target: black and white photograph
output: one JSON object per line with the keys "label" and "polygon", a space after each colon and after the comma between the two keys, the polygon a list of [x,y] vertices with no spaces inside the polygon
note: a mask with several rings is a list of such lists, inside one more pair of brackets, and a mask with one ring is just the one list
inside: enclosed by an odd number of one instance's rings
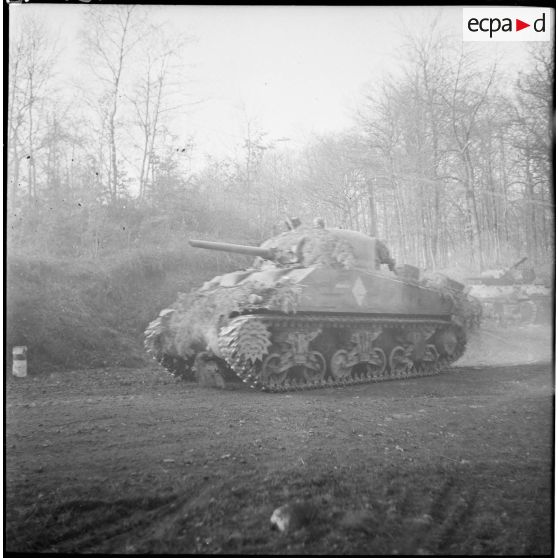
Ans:
{"label": "black and white photograph", "polygon": [[554,550],[555,372],[555,8],[516,5],[205,5],[90,1],[42,2],[6,1],[4,139],[4,551],[36,554],[552,555]]}

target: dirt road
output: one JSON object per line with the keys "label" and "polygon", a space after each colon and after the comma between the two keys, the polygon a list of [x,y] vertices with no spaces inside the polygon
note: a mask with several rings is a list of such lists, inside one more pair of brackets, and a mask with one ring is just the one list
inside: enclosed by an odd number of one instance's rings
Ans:
{"label": "dirt road", "polygon": [[[178,381],[158,368],[93,370],[24,378],[9,377],[6,386],[6,550],[11,551],[158,553],[296,553],[543,554],[552,552],[551,502],[553,381],[550,363],[516,366],[455,368],[436,377],[286,394],[266,394],[243,388],[221,392]],[[277,506],[298,500],[307,502],[314,515],[301,528],[285,533],[270,530],[269,518]]]}

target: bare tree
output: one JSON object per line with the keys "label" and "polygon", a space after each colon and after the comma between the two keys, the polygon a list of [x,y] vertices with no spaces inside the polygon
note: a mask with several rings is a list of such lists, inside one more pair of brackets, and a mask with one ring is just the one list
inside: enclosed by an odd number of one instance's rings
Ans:
{"label": "bare tree", "polygon": [[471,241],[475,247],[480,266],[483,266],[483,252],[480,220],[475,193],[475,163],[473,159],[472,146],[474,141],[479,118],[479,111],[487,102],[490,89],[493,85],[496,73],[495,65],[490,69],[487,76],[482,72],[478,70],[478,60],[469,56],[462,50],[455,69],[452,91],[443,97],[451,112],[451,124],[456,147],[455,151],[458,158],[462,163],[461,181],[464,187],[468,222],[468,229]]}
{"label": "bare tree", "polygon": [[55,61],[58,53],[55,39],[50,35],[45,27],[35,18],[26,16],[13,30],[10,39],[8,122],[8,137],[10,160],[10,189],[9,196],[11,205],[15,204],[20,178],[21,161],[27,160],[27,193],[29,201],[37,197],[37,153],[42,123],[45,116],[44,105],[48,99],[52,80]]}
{"label": "bare tree", "polygon": [[514,122],[514,144],[521,156],[522,180],[524,188],[526,241],[528,251],[535,260],[540,255],[546,258],[552,250],[554,236],[552,231],[553,207],[550,193],[552,181],[552,148],[555,138],[555,129],[553,125],[553,109],[552,88],[554,69],[553,49],[547,44],[530,49],[533,62],[529,71],[521,73],[517,81],[517,101]]}
{"label": "bare tree", "polygon": [[111,6],[92,6],[87,15],[84,35],[84,39],[88,54],[88,58],[92,72],[104,86],[102,95],[99,101],[99,106],[102,122],[106,126],[109,151],[108,162],[108,189],[111,202],[116,202],[120,195],[121,183],[119,171],[119,150],[117,139],[118,114],[123,96],[123,80],[127,62],[131,51],[141,38],[134,31],[134,15],[136,11],[136,5]]}
{"label": "bare tree", "polygon": [[504,171],[494,164],[500,148],[496,136],[507,137],[506,120],[496,113],[496,107],[506,107],[494,93],[496,78],[496,66],[486,67],[471,50],[454,53],[451,44],[434,22],[428,34],[410,35],[405,50],[407,63],[403,67],[403,74],[383,81],[372,88],[363,102],[358,119],[368,145],[368,156],[372,161],[379,156],[384,162],[386,190],[391,196],[383,198],[391,205],[385,212],[394,215],[400,252],[421,266],[436,267],[447,263],[450,252],[455,253],[467,248],[469,263],[483,265],[483,240],[489,212],[499,194],[494,185]]}
{"label": "bare tree", "polygon": [[139,171],[139,188],[138,197],[141,201],[146,195],[150,174],[153,175],[154,152],[157,139],[162,133],[170,115],[183,105],[176,99],[181,85],[180,72],[180,64],[183,54],[182,49],[189,39],[169,33],[168,25],[144,21],[142,34],[144,38],[137,49],[135,61],[136,67],[142,68],[136,81],[133,94],[129,96],[134,112],[133,121],[139,129],[141,136]]}

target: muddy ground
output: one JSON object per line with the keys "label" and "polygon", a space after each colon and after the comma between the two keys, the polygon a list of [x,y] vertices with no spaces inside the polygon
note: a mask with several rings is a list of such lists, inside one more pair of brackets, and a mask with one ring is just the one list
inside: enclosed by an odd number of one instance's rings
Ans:
{"label": "muddy ground", "polygon": [[[520,364],[489,365],[473,358],[435,377],[284,394],[265,394],[240,386],[222,392],[178,381],[156,366],[139,369],[98,369],[7,379],[5,415],[6,551],[178,553],[550,554],[553,548],[552,497],[554,394],[553,365],[539,352]],[[270,530],[270,515],[279,505],[303,500],[310,511],[300,525],[286,533]]]}

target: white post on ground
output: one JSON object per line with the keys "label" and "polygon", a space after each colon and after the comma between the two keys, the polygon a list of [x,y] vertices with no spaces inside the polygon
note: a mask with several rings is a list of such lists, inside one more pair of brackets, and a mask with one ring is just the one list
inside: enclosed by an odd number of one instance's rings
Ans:
{"label": "white post on ground", "polygon": [[27,377],[27,346],[13,346],[13,363],[12,372],[14,376],[21,377]]}

